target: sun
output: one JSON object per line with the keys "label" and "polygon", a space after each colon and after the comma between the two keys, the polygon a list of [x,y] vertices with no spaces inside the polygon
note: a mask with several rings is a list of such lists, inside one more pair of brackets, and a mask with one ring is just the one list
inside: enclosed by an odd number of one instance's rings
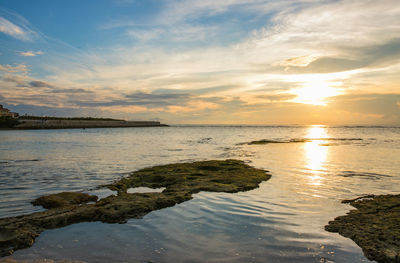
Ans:
{"label": "sun", "polygon": [[301,74],[295,75],[285,76],[285,80],[296,84],[297,87],[290,90],[290,94],[291,93],[296,96],[292,101],[298,103],[325,106],[327,105],[327,98],[343,94],[343,80],[348,77],[348,73],[329,73],[327,74]]}
{"label": "sun", "polygon": [[326,99],[330,97],[339,95],[341,93],[338,87],[341,83],[339,82],[332,82],[324,80],[312,79],[314,80],[305,81],[299,89],[293,90],[293,93],[298,96],[293,100],[296,102],[307,104],[325,106],[327,105]]}

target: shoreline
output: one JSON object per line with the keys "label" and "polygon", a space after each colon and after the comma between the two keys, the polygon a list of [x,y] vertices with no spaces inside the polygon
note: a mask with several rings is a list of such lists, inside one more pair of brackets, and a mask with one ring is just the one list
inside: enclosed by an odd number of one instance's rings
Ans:
{"label": "shoreline", "polygon": [[23,120],[18,120],[20,123],[11,127],[0,128],[0,130],[25,130],[48,129],[75,129],[98,128],[112,128],[135,127],[168,127],[168,125],[159,123],[158,121],[135,121],[113,120],[67,120],[63,119],[59,120],[47,119],[49,120],[33,119],[27,119]]}

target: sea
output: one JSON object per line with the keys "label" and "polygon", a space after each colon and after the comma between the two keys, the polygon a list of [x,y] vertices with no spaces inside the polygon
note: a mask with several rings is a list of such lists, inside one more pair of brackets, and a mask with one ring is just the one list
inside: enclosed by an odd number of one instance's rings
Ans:
{"label": "sea", "polygon": [[[334,127],[317,125],[313,126],[184,126],[133,128],[68,129],[52,130],[0,130],[0,218],[11,217],[44,210],[43,208],[31,205],[30,201],[42,195],[64,191],[79,191],[96,194],[103,198],[114,193],[108,190],[95,190],[97,186],[117,180],[136,170],[157,165],[205,160],[239,159],[254,167],[266,170],[272,175],[271,179],[262,183],[254,190],[236,193],[222,193],[202,192],[195,194],[193,199],[174,206],[152,212],[139,219],[131,219],[125,224],[109,224],[98,222],[73,224],[62,228],[44,231],[30,248],[18,250],[9,258],[20,261],[57,260],[88,262],[277,262],[372,262],[363,256],[362,250],[351,240],[323,229],[330,221],[354,208],[340,201],[350,199],[369,194],[400,194],[400,127]],[[260,140],[266,140],[281,143],[251,144],[246,143]]]}

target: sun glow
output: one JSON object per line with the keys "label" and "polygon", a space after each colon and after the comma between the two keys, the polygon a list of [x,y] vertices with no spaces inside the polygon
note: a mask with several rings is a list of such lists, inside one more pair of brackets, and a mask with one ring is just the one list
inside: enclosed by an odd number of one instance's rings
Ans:
{"label": "sun glow", "polygon": [[300,74],[287,76],[283,76],[284,80],[294,83],[297,87],[293,89],[289,92],[297,96],[292,101],[294,102],[306,104],[326,106],[328,103],[327,98],[343,94],[343,81],[349,78],[349,76],[356,72],[341,72],[339,73],[315,74]]}
{"label": "sun glow", "polygon": [[307,104],[318,105],[324,106],[327,105],[326,99],[330,97],[335,96],[341,94],[340,90],[337,87],[341,85],[341,82],[330,82],[323,80],[312,80],[304,83],[302,87],[298,89],[293,92],[298,97],[293,100],[296,102]]}

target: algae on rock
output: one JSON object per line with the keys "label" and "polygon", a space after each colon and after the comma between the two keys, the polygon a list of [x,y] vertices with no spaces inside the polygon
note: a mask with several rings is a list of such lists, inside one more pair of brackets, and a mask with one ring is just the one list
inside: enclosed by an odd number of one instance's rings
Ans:
{"label": "algae on rock", "polygon": [[64,207],[70,205],[85,204],[83,203],[93,202],[97,201],[98,197],[96,196],[78,192],[60,192],[62,193],[52,194],[40,197],[36,199],[31,202],[32,204],[37,206],[41,206],[47,209],[55,208],[60,207]]}
{"label": "algae on rock", "polygon": [[371,260],[374,260],[380,263],[400,262],[400,195],[380,195],[378,196],[371,195],[350,200],[344,200],[343,203],[348,203],[358,209],[350,211],[347,215],[338,217],[325,226],[325,229],[330,232],[336,232],[345,237],[351,238],[355,243],[361,247],[366,257]]}
{"label": "algae on rock", "polygon": [[[201,191],[222,192],[232,193],[254,189],[263,181],[268,180],[271,176],[263,170],[254,168],[238,160],[213,160],[188,163],[181,163],[158,166],[147,168],[134,172],[127,177],[110,184],[102,186],[118,192],[117,196],[113,195],[99,200],[94,203],[86,203],[90,201],[96,201],[97,197],[83,194],[65,192],[46,196],[36,199],[33,203],[50,207],[47,211],[34,213],[27,215],[0,219],[0,257],[12,254],[15,250],[31,246],[43,230],[63,227],[75,223],[99,221],[109,223],[123,223],[132,218],[139,218],[152,211],[172,206],[191,199],[193,194]],[[134,187],[167,188],[160,193],[156,192],[150,193],[127,193],[127,189]],[[68,197],[61,201],[60,197]]]}

